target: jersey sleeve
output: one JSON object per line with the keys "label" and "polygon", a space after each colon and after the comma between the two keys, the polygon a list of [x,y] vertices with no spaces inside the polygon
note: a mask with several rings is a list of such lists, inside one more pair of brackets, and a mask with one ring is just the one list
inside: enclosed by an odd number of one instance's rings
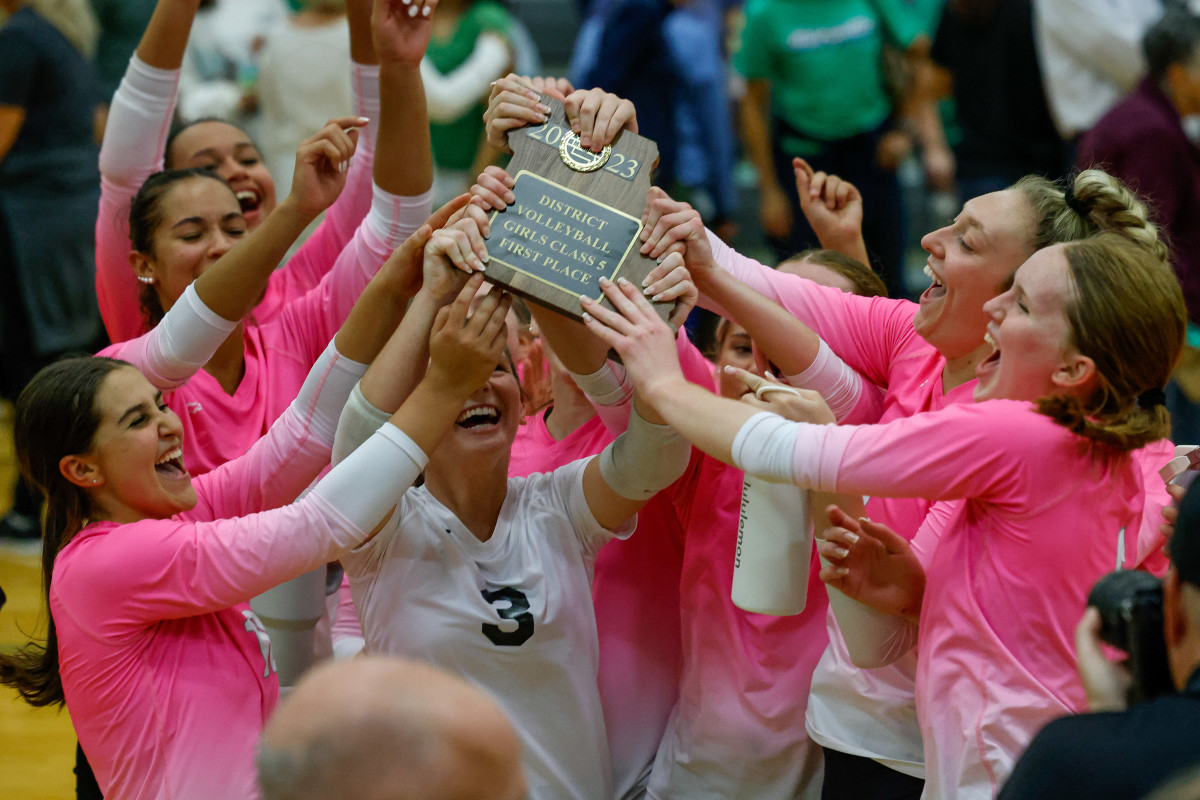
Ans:
{"label": "jersey sleeve", "polygon": [[204,304],[197,294],[193,284],[188,285],[179,301],[175,303],[155,328],[135,338],[113,344],[101,351],[98,355],[122,359],[130,363],[141,371],[154,387],[164,391],[175,389],[183,385],[212,358],[218,348],[237,327],[237,322],[223,319]]}
{"label": "jersey sleeve", "polygon": [[594,558],[602,546],[613,539],[626,539],[635,531],[637,518],[633,517],[617,530],[611,531],[605,528],[596,520],[589,507],[583,485],[584,472],[591,458],[573,462],[549,473],[543,478],[550,484],[545,489],[559,500],[586,555]]}
{"label": "jersey sleeve", "polygon": [[36,67],[38,60],[38,51],[28,39],[11,28],[0,28],[0,52],[5,52],[5,57],[0,60],[0,105],[28,108],[34,88]]}
{"label": "jersey sleeve", "polygon": [[[908,301],[877,297],[863,297],[846,293],[834,288],[822,286],[802,277],[780,272],[738,253],[710,232],[709,241],[718,265],[737,279],[780,305],[795,317],[813,329],[850,368],[878,386],[887,386],[890,366],[916,336],[911,322],[918,306]],[[709,301],[704,306],[721,313],[720,309]]]}
{"label": "jersey sleeve", "polygon": [[391,195],[376,187],[371,210],[350,241],[335,258],[333,267],[314,288],[285,306],[273,324],[278,326],[292,342],[294,349],[312,359],[342,325],[365,288],[397,246],[421,226],[429,216],[432,193],[409,197]]}
{"label": "jersey sleeve", "polygon": [[796,433],[793,449],[793,480],[799,485],[826,491],[873,496],[927,498],[934,501],[973,498],[989,500],[1005,506],[1010,513],[1021,513],[1025,506],[1047,490],[1035,483],[1042,471],[1029,470],[1028,465],[1043,459],[1069,432],[1033,409],[1032,404],[995,399],[984,403],[957,405],[878,425],[854,426],[829,426],[789,423]]}
{"label": "jersey sleeve", "polygon": [[146,64],[134,55],[112,100],[100,152],[101,192],[96,228],[96,285],[99,307],[110,341],[119,342],[138,336],[144,329],[138,298],[138,284],[128,259],[131,248],[128,217],[133,198],[148,177],[163,168],[165,150],[178,89],[179,71],[157,69]]}

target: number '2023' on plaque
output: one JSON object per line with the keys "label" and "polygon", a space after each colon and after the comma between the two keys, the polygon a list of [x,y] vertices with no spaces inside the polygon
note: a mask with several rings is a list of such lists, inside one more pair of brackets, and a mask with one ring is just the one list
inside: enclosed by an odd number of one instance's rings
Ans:
{"label": "number '2023' on plaque", "polygon": [[516,177],[512,191],[516,199],[503,211],[493,213],[488,247],[489,259],[576,298],[580,295],[600,298],[599,278],[604,277],[615,280],[621,264],[639,239],[641,220],[633,216],[595,201],[523,169]]}

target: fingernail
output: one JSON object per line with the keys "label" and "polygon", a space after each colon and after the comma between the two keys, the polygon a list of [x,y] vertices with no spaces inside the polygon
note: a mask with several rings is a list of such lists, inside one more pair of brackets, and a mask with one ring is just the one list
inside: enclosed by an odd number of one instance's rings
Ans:
{"label": "fingernail", "polygon": [[506,194],[506,202],[509,204],[515,203],[515,195],[510,192]]}
{"label": "fingernail", "polygon": [[838,547],[834,549],[834,554],[840,558],[846,558],[849,554],[849,550],[844,548]]}
{"label": "fingernail", "polygon": [[849,542],[853,544],[858,542],[860,537],[856,534],[852,532],[847,531],[844,538],[846,538]]}
{"label": "fingernail", "polygon": [[662,302],[664,294],[660,293],[655,295],[651,298],[653,302]]}
{"label": "fingernail", "polygon": [[409,6],[408,15],[411,17],[415,17],[418,12],[417,6]]}
{"label": "fingernail", "polygon": [[650,282],[649,276],[646,276],[641,283],[642,286],[645,287],[649,286]]}
{"label": "fingernail", "polygon": [[366,117],[358,117],[357,120],[359,123],[364,124],[364,125],[369,123],[370,119]]}
{"label": "fingernail", "polygon": [[429,17],[433,8],[431,6],[425,6],[422,10],[422,16]]}
{"label": "fingernail", "polygon": [[581,145],[586,148],[590,148],[589,137],[581,137],[580,140]]}
{"label": "fingernail", "polygon": [[485,264],[489,263],[490,261],[490,255],[486,254],[485,254],[481,257],[481,261]]}
{"label": "fingernail", "polygon": [[584,322],[590,321],[593,319],[589,313],[585,312],[582,314],[582,318]]}
{"label": "fingernail", "polygon": [[848,575],[850,569],[843,567],[839,567],[834,570],[836,575],[843,576]]}
{"label": "fingernail", "polygon": [[[544,114],[548,114],[551,112],[551,108],[542,103],[538,103],[537,108],[540,111]],[[533,97],[537,98],[536,93]]]}
{"label": "fingernail", "polygon": [[602,286],[612,285],[612,281],[608,278],[603,276],[599,280],[599,284]]}
{"label": "fingernail", "polygon": [[631,283],[627,279],[623,277],[618,277],[617,284],[621,286],[629,285]]}
{"label": "fingernail", "polygon": [[660,256],[656,258],[656,263],[660,264],[664,261],[665,255],[660,255]]}
{"label": "fingernail", "polygon": [[589,296],[580,294],[579,299],[581,304],[590,302],[592,300]]}
{"label": "fingernail", "polygon": [[724,371],[729,374],[735,374],[735,369],[732,365],[727,365],[723,367]]}

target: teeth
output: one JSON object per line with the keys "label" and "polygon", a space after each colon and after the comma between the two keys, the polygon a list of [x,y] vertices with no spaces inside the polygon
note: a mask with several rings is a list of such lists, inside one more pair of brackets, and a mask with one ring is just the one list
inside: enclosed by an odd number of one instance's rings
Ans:
{"label": "teeth", "polygon": [[499,412],[494,406],[476,406],[462,412],[456,420],[456,423],[462,423],[470,419],[477,417],[499,417]]}
{"label": "teeth", "polygon": [[997,350],[999,350],[999,347],[996,342],[994,338],[990,332],[985,332],[984,341],[991,346]]}
{"label": "teeth", "polygon": [[156,465],[160,465],[169,461],[182,458],[183,454],[181,448],[175,448],[175,449],[163,455],[156,463]]}
{"label": "teeth", "polygon": [[939,286],[943,285],[942,281],[939,279],[930,266],[926,264],[923,270],[924,274],[928,277],[932,279],[934,285]]}
{"label": "teeth", "polygon": [[253,202],[257,200],[257,195],[255,192],[247,190],[242,190],[235,194],[236,199],[240,202],[244,200]]}

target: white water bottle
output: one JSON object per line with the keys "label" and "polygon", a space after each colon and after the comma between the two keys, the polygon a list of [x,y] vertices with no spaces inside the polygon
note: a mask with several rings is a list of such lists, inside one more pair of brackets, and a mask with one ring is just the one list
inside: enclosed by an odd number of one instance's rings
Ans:
{"label": "white water bottle", "polygon": [[734,604],[745,611],[780,616],[800,614],[805,608],[813,543],[808,492],[790,483],[775,483],[747,474],[744,478],[731,595]]}

